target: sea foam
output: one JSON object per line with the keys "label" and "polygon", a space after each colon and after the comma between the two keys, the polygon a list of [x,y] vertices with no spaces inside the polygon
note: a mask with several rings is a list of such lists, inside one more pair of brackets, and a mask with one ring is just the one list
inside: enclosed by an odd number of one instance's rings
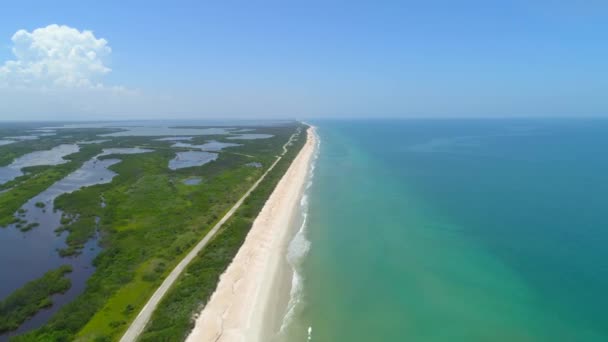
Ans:
{"label": "sea foam", "polygon": [[[284,333],[289,326],[297,312],[304,306],[303,295],[303,287],[302,264],[311,247],[311,243],[307,237],[308,210],[309,206],[309,190],[313,184],[313,180],[316,162],[319,153],[320,141],[317,135],[316,137],[317,144],[315,147],[315,152],[312,158],[308,174],[308,178],[305,189],[300,201],[301,224],[299,229],[288,246],[286,258],[288,263],[292,269],[292,278],[290,294],[290,298],[287,307],[286,313],[283,319],[280,330],[280,334]],[[312,327],[308,328],[310,342],[310,334]]]}

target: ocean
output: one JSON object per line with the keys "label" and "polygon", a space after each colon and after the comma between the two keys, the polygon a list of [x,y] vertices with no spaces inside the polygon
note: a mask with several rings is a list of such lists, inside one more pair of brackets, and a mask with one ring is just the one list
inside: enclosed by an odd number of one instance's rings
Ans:
{"label": "ocean", "polygon": [[292,291],[292,310],[286,319],[283,333],[284,341],[346,342],[367,341],[608,341],[608,213],[608,120],[578,119],[506,119],[484,120],[352,120],[315,122],[320,145],[312,182],[305,199],[305,223],[289,249],[300,249],[289,261],[298,269],[298,291]]}

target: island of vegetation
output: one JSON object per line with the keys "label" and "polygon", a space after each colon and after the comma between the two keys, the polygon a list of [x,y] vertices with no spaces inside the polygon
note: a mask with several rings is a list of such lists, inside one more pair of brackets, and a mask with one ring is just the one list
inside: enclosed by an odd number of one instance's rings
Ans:
{"label": "island of vegetation", "polygon": [[68,265],[64,265],[55,270],[47,272],[40,278],[28,283],[16,291],[0,302],[0,332],[4,332],[14,330],[22,323],[41,309],[51,306],[52,304],[51,295],[59,293],[63,293],[71,287],[71,283],[69,279],[65,277],[65,274],[72,272],[72,267]]}

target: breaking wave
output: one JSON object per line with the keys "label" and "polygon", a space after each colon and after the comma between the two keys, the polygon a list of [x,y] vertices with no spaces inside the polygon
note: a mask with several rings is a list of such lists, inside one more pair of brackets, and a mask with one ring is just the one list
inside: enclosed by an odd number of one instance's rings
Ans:
{"label": "breaking wave", "polygon": [[[311,247],[311,243],[307,236],[309,200],[309,190],[313,184],[313,180],[316,162],[319,153],[320,141],[316,135],[317,146],[315,146],[315,151],[310,163],[310,168],[308,174],[308,179],[300,203],[301,223],[299,229],[289,244],[286,257],[288,263],[292,269],[292,280],[290,293],[290,297],[285,315],[280,330],[282,334],[292,321],[295,315],[301,308],[303,304],[303,287],[302,264]],[[310,340],[310,333],[313,327],[309,327],[309,342]]]}

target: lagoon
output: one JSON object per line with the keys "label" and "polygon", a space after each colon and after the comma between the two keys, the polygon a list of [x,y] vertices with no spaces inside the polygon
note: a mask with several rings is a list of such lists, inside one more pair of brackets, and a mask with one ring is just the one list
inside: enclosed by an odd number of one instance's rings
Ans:
{"label": "lagoon", "polygon": [[234,147],[241,146],[240,144],[232,143],[226,143],[212,140],[203,144],[197,145],[192,144],[188,143],[179,142],[172,145],[172,147],[187,148],[198,149],[202,151],[207,151],[218,152],[225,148],[230,147]]}
{"label": "lagoon", "polygon": [[23,175],[22,169],[26,167],[48,165],[56,165],[68,162],[64,157],[79,151],[78,145],[74,144],[61,144],[49,150],[31,152],[16,159],[9,165],[4,167],[0,167],[0,184],[2,184],[12,180],[19,176]]}
{"label": "lagoon", "polygon": [[[72,282],[72,287],[65,294],[53,296],[54,305],[50,308],[43,310],[10,335],[26,331],[44,324],[52,314],[84,290],[86,280],[93,274],[92,260],[100,250],[96,238],[91,240],[86,243],[80,255],[63,259],[56,250],[67,247],[65,242],[66,232],[57,235],[54,230],[61,225],[62,212],[54,208],[54,201],[58,196],[75,191],[83,187],[108,183],[118,174],[108,169],[112,165],[119,163],[121,159],[97,159],[102,156],[122,154],[131,154],[151,152],[151,149],[131,148],[108,148],[98,155],[87,161],[81,167],[36,196],[32,198],[21,208],[25,213],[17,216],[26,220],[30,223],[36,223],[40,225],[26,232],[21,232],[15,223],[0,230],[0,278],[5,280],[0,283],[0,298],[4,298],[27,282],[36,279],[49,270],[54,269],[64,264],[69,264],[73,266],[73,272],[68,275]],[[37,203],[44,203],[43,207]]]}
{"label": "lagoon", "polygon": [[175,158],[169,161],[169,169],[175,170],[184,168],[197,166],[201,166],[210,162],[218,158],[218,154],[214,153],[198,151],[189,151],[185,152],[177,152]]}
{"label": "lagoon", "polygon": [[273,137],[273,135],[269,134],[262,134],[249,133],[245,134],[241,134],[234,136],[230,136],[225,139],[236,140],[248,140],[265,139]]}

